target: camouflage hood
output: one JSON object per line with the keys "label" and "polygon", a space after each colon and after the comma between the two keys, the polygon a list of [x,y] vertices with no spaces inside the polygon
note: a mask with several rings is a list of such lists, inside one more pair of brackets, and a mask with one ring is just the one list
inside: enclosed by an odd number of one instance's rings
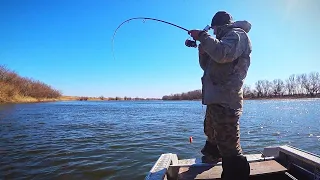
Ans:
{"label": "camouflage hood", "polygon": [[239,28],[243,30],[247,33],[249,32],[251,28],[251,24],[247,21],[236,21],[231,24],[225,25],[218,28],[217,33],[217,39],[221,39],[224,35],[234,28]]}
{"label": "camouflage hood", "polygon": [[247,21],[238,21],[234,22],[231,26],[234,28],[239,28],[243,30],[247,33],[249,33],[249,32],[251,28],[251,24]]}

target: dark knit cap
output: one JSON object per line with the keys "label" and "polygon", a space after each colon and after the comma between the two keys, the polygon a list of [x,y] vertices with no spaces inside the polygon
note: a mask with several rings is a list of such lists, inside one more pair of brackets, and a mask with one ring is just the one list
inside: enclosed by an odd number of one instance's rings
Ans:
{"label": "dark knit cap", "polygon": [[232,23],[233,19],[231,15],[228,13],[224,11],[220,11],[216,13],[212,19],[211,26],[211,27],[216,26],[220,26]]}

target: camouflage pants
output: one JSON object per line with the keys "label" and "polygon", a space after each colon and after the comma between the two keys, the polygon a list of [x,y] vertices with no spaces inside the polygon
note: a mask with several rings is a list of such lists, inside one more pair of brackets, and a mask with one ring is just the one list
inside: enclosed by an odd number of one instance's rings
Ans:
{"label": "camouflage pants", "polygon": [[204,132],[207,137],[207,141],[211,142],[212,144],[216,144],[219,150],[222,157],[233,156],[242,154],[242,149],[240,145],[240,137],[239,118],[241,113],[229,108],[227,108],[217,104],[207,105],[206,113],[204,123]]}

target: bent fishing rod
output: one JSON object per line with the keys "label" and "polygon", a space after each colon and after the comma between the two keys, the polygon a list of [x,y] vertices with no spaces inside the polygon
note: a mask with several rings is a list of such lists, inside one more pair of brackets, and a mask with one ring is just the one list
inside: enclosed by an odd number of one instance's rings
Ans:
{"label": "bent fishing rod", "polygon": [[[114,59],[115,59],[114,54],[114,39],[117,32],[120,27],[124,24],[130,21],[135,20],[141,20],[145,21],[146,20],[150,20],[159,22],[167,24],[178,28],[185,31],[189,32],[189,30],[185,28],[175,24],[162,20],[153,18],[145,17],[133,17],[135,18],[131,18],[124,21],[118,26],[114,32],[112,40],[112,50]],[[188,39],[185,41],[185,45],[188,47],[192,47],[196,48],[197,46],[196,40],[192,40]],[[207,31],[211,28],[209,25],[208,25],[202,30]]]}

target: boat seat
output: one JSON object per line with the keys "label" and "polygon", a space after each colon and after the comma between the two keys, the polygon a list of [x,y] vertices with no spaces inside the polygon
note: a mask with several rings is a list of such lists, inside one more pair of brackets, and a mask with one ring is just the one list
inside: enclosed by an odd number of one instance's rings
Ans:
{"label": "boat seat", "polygon": [[[188,180],[193,179],[204,180],[208,180],[221,179],[222,167],[221,165],[215,165],[217,166],[210,165],[212,166],[183,166],[179,167],[178,174],[178,180]],[[276,161],[274,160],[266,160],[268,161],[255,162],[251,162],[250,165],[250,176],[271,175],[269,174],[279,173],[287,171],[288,170]]]}

